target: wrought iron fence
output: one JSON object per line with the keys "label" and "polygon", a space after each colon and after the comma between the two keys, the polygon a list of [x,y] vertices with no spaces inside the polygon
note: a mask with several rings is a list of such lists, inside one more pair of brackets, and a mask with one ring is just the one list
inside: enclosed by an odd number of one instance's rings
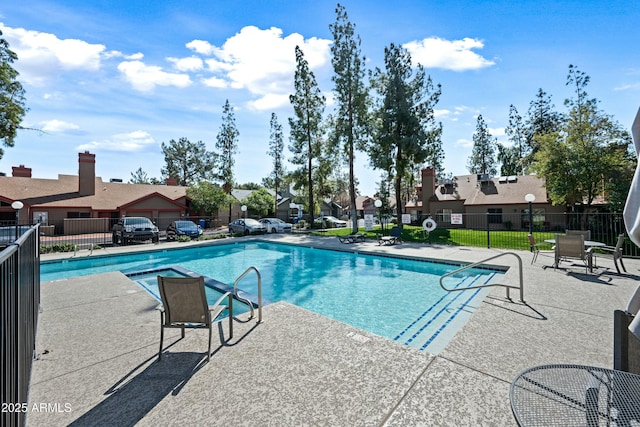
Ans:
{"label": "wrought iron fence", "polygon": [[[440,214],[433,218],[438,225],[436,230],[428,234],[422,230],[421,226],[426,216],[412,218],[412,224],[419,227],[415,230],[416,240],[438,243],[504,249],[530,249],[527,235],[530,231],[538,242],[554,238],[554,233],[564,233],[568,229],[590,230],[592,239],[615,247],[618,235],[625,232],[622,213],[548,213],[534,210],[531,215],[517,211],[510,212],[496,210],[486,213]],[[60,221],[41,226],[41,252],[71,251],[95,247],[113,245],[112,232],[113,225],[117,219],[105,218],[79,218]],[[200,225],[205,230],[205,234],[213,234],[225,231],[218,220],[207,217],[193,217],[187,218]],[[160,230],[160,243],[164,241],[167,226],[174,220],[182,220],[186,218],[151,218]],[[624,255],[630,257],[640,257],[640,249],[627,238],[623,248]]]}
{"label": "wrought iron fence", "polygon": [[[73,218],[53,221],[49,221],[46,225],[41,225],[40,229],[41,239],[41,248],[43,253],[49,252],[72,251],[84,249],[113,246],[113,226],[119,220],[115,218]],[[158,228],[161,240],[166,236],[166,230],[172,221],[189,219],[202,227],[205,232],[218,229],[221,221],[208,217],[163,217],[161,218],[150,218]]]}
{"label": "wrought iron fence", "polygon": [[[625,233],[623,217],[621,213],[568,213],[546,214],[536,213],[531,216],[534,220],[530,221],[529,215],[516,212],[511,214],[491,212],[489,213],[472,213],[445,215],[439,215],[433,218],[438,225],[437,229],[428,235],[424,234],[424,239],[432,243],[453,244],[460,244],[470,246],[505,249],[529,249],[529,243],[527,236],[531,231],[536,241],[540,242],[549,239],[553,239],[556,233],[563,234],[568,230],[590,230],[591,239],[615,247],[619,235]],[[624,256],[631,257],[640,257],[640,248],[627,238],[623,247]],[[412,224],[420,226],[427,216],[413,218]]]}
{"label": "wrought iron fence", "polygon": [[[4,248],[0,254],[1,301],[0,308],[2,315],[2,350],[0,355],[2,374],[2,426],[21,426],[25,424],[29,383],[35,348],[35,341],[40,299],[39,226],[34,226],[25,231],[15,239],[3,243]],[[23,230],[23,226],[14,226],[16,233]]]}

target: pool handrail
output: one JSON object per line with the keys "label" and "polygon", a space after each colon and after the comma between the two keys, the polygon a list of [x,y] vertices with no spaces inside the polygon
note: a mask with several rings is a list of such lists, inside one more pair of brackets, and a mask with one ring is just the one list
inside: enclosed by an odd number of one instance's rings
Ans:
{"label": "pool handrail", "polygon": [[[258,296],[258,323],[262,323],[262,300],[261,279],[261,275],[257,268],[253,266],[249,266],[234,282],[234,293],[238,299],[244,299],[239,296],[237,286],[240,281],[248,274],[252,271],[255,271],[258,279]],[[251,311],[251,318],[255,317],[254,316],[254,311],[253,304],[249,301],[247,301]]]}
{"label": "pool handrail", "polygon": [[[469,289],[475,289],[498,286],[504,287],[506,290],[506,298],[511,301],[510,293],[510,289],[520,289],[520,301],[524,303],[523,286],[523,275],[522,260],[520,256],[513,252],[505,252],[465,266],[445,274],[440,277],[439,284],[446,292],[461,291]],[[517,258],[519,266],[519,287],[517,286],[495,283],[451,289],[445,287],[443,282],[445,278],[468,269],[473,268],[491,260],[504,256],[505,255],[512,255]]]}

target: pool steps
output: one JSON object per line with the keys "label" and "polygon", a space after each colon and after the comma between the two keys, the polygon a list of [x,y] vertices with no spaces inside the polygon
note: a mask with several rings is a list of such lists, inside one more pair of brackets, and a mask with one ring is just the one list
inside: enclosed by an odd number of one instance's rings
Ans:
{"label": "pool steps", "polygon": [[[398,342],[420,350],[425,350],[435,354],[439,353],[439,347],[437,341],[439,336],[447,327],[452,326],[456,323],[463,324],[462,318],[470,316],[475,309],[478,302],[483,299],[478,296],[488,293],[478,289],[471,289],[461,292],[447,293],[428,308],[393,339]],[[461,289],[482,284],[487,284],[495,277],[496,273],[488,275],[479,275],[463,277],[453,288]]]}

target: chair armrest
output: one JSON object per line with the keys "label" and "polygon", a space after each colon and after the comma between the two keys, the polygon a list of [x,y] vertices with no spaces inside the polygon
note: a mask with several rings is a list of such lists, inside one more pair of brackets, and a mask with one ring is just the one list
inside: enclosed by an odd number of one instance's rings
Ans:
{"label": "chair armrest", "polygon": [[156,306],[155,309],[156,310],[163,312],[165,311],[163,306],[164,305],[160,304]]}
{"label": "chair armrest", "polygon": [[615,247],[608,246],[605,246],[601,247],[595,247],[595,249],[609,252],[614,253],[618,251]]}
{"label": "chair armrest", "polygon": [[230,292],[226,292],[213,304],[208,306],[210,310],[220,305],[224,299],[231,296],[231,294]]}

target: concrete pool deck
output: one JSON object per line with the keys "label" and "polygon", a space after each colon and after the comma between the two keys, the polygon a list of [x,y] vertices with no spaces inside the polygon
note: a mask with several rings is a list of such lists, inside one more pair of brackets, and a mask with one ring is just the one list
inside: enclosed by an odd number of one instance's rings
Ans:
{"label": "concrete pool deck", "polygon": [[[44,409],[28,413],[26,425],[119,425],[143,425],[404,426],[515,426],[509,403],[510,381],[525,368],[546,363],[570,363],[613,367],[613,310],[624,309],[640,278],[640,260],[624,259],[628,272],[618,276],[611,260],[599,259],[595,274],[586,274],[582,264],[562,263],[559,269],[550,268],[554,257],[543,252],[532,266],[530,252],[518,251],[523,261],[525,305],[518,301],[518,291],[510,292],[514,302],[506,301],[504,288],[495,288],[464,326],[437,357],[282,302],[264,307],[262,324],[243,317],[234,322],[234,337],[224,344],[214,335],[212,361],[206,364],[207,332],[190,330],[181,341],[179,331],[166,331],[164,359],[158,363],[159,315],[155,310],[157,302],[127,277],[117,272],[42,283],[42,298],[36,348],[39,357],[33,366],[28,407]],[[264,236],[264,239],[336,249],[472,262],[504,252],[500,250],[405,243],[381,247],[372,241],[343,245],[336,238],[293,235]],[[511,267],[502,283],[518,284],[517,259],[508,255],[489,263]],[[118,253],[132,248],[109,248],[93,253]],[[42,259],[70,258],[70,254],[42,255]],[[228,339],[227,323],[221,323],[223,336]],[[150,245],[138,245],[134,250],[149,250]],[[161,248],[180,247],[185,244],[171,243]],[[86,250],[76,256],[88,256]]]}

